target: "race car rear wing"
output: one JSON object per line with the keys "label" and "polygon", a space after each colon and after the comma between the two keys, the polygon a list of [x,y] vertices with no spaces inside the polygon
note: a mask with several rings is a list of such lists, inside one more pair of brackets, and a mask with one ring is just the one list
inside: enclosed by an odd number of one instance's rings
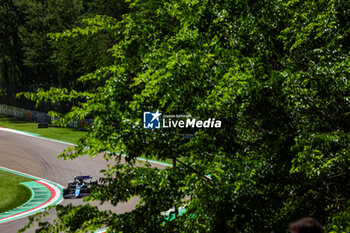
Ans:
{"label": "race car rear wing", "polygon": [[73,179],[79,180],[83,180],[90,179],[93,177],[91,176],[77,176]]}

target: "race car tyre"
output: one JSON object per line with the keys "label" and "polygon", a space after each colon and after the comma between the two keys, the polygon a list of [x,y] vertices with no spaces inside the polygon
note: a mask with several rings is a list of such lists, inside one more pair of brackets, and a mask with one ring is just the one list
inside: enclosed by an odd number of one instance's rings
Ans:
{"label": "race car tyre", "polygon": [[84,190],[83,188],[81,193],[85,193],[90,194],[90,189],[89,188],[85,188]]}
{"label": "race car tyre", "polygon": [[90,184],[93,185],[97,185],[98,184],[97,180],[91,180]]}
{"label": "race car tyre", "polygon": [[63,198],[65,198],[65,196],[69,194],[69,188],[64,188],[63,191]]}

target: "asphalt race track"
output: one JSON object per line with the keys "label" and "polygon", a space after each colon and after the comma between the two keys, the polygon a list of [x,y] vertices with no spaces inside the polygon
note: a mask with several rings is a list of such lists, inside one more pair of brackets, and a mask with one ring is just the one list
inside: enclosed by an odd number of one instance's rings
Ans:
{"label": "asphalt race track", "polygon": [[[70,146],[64,143],[8,132],[0,131],[0,166],[8,168],[46,179],[57,183],[66,186],[69,180],[78,175],[90,175],[97,179],[100,177],[99,170],[107,168],[107,162],[100,156],[90,158],[86,156],[78,158],[74,160],[69,160],[57,159],[57,155],[63,150]],[[132,210],[139,199],[134,198],[126,203],[121,203],[116,206],[106,203],[101,206],[97,203],[92,203],[98,206],[102,210],[108,209],[118,213],[123,213]],[[0,224],[0,233],[14,233],[27,224],[29,218],[25,217],[20,219],[5,223]],[[79,204],[83,203],[82,199],[66,199],[60,204],[65,204],[70,203]],[[163,169],[166,165],[152,164]],[[28,232],[34,232],[35,228],[31,228]],[[54,218],[54,215],[50,215],[49,219]]]}

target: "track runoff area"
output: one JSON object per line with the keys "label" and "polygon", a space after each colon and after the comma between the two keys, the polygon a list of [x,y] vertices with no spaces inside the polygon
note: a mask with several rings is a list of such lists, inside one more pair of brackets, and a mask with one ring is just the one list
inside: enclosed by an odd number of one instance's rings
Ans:
{"label": "track runoff area", "polygon": [[26,217],[44,210],[47,207],[51,205],[55,205],[59,203],[63,200],[62,194],[62,186],[53,182],[37,177],[17,171],[11,169],[5,168],[0,166],[0,170],[10,173],[28,178],[33,179],[33,181],[24,182],[20,183],[30,189],[32,195],[28,201],[22,205],[6,212],[0,213],[0,223],[4,223],[21,218]]}
{"label": "track runoff area", "polygon": [[[63,186],[54,182],[35,176],[0,166],[0,170],[18,175],[32,179],[34,181],[24,182],[21,183],[31,190],[32,195],[28,201],[22,205],[16,208],[6,212],[0,214],[0,224],[11,221],[26,217],[42,211],[49,206],[53,205],[57,205],[63,201]],[[0,127],[0,131],[4,131],[36,138],[44,139],[49,141],[58,142],[70,145],[74,144],[58,140],[42,137],[38,135],[27,132]],[[148,160],[149,162],[163,166],[173,166],[170,164],[166,163],[152,160]],[[174,210],[169,210],[163,213],[166,221],[173,220],[169,213]],[[95,233],[99,233],[106,232],[107,228],[96,231]],[[179,214],[181,214],[186,210],[183,208],[179,208]],[[146,161],[146,159],[142,158],[138,158],[139,160]],[[126,157],[127,155],[121,155]]]}

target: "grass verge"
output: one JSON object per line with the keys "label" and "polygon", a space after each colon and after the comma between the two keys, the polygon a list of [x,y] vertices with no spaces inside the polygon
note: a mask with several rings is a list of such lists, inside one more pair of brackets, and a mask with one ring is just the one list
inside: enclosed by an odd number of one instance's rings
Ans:
{"label": "grass verge", "polygon": [[31,195],[31,191],[25,186],[19,183],[23,182],[32,181],[31,179],[10,173],[0,170],[0,213],[13,209],[23,204],[30,199]]}
{"label": "grass verge", "polygon": [[69,142],[75,144],[77,143],[78,139],[86,134],[86,132],[75,129],[69,128],[54,127],[42,128],[38,128],[38,124],[36,123],[26,121],[8,117],[6,116],[0,115],[0,127],[3,127],[36,134],[39,136]]}

